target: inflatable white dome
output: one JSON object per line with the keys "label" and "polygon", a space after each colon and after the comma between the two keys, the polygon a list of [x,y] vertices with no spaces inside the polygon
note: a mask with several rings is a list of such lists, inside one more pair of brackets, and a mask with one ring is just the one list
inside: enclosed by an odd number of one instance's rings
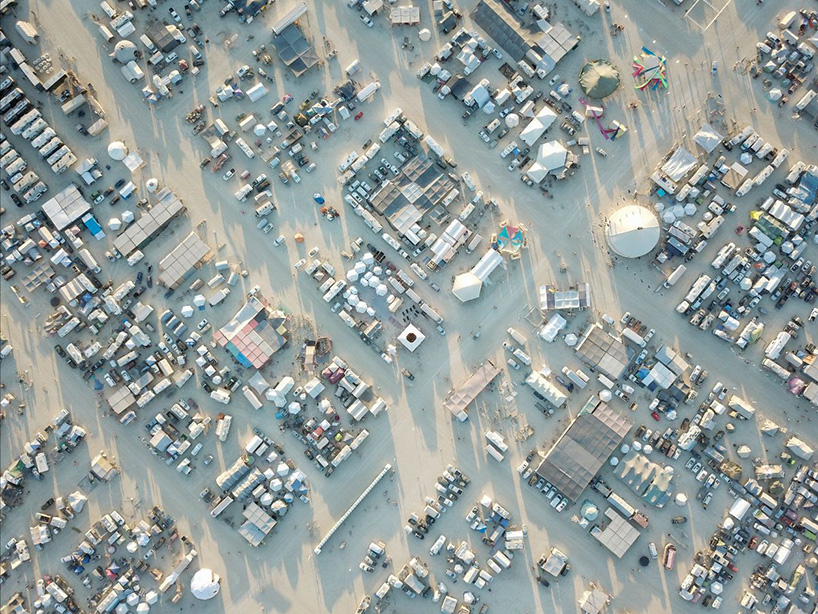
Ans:
{"label": "inflatable white dome", "polygon": [[190,584],[190,590],[194,597],[200,600],[209,600],[216,596],[220,591],[220,577],[210,569],[201,569],[192,576]]}

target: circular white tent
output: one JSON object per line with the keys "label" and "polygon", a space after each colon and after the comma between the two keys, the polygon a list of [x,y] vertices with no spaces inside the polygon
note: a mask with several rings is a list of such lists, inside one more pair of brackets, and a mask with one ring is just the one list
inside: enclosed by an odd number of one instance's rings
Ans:
{"label": "circular white tent", "polygon": [[637,258],[650,252],[657,245],[660,235],[659,223],[655,215],[647,208],[637,205],[629,205],[616,211],[609,219],[606,226],[606,236],[610,247],[616,254],[628,258]]}
{"label": "circular white tent", "polygon": [[209,569],[204,568],[196,572],[191,579],[190,586],[190,590],[194,597],[200,600],[209,600],[216,596],[220,591],[219,576]]}
{"label": "circular white tent", "polygon": [[119,141],[114,141],[109,144],[107,151],[110,158],[117,161],[121,161],[127,156],[128,152],[128,148],[123,142]]}

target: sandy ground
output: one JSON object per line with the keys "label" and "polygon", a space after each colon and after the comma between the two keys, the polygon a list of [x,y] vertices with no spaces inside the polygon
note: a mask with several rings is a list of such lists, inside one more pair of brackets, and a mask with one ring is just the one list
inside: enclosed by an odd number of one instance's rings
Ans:
{"label": "sandy ground", "polygon": [[[681,612],[693,609],[674,594],[695,550],[704,546],[729,499],[723,486],[707,513],[692,504],[685,533],[672,531],[681,551],[676,572],[662,572],[654,565],[638,572],[636,562],[650,541],[664,542],[677,509],[648,510],[652,526],[620,562],[569,521],[574,508],[559,515],[520,481],[514,469],[533,445],[550,443],[588,396],[574,395],[565,412],[546,422],[522,388],[516,400],[504,402],[499,391],[481,396],[466,424],[453,424],[439,405],[451,388],[487,357],[501,358],[505,329],[512,325],[534,338],[523,316],[535,305],[539,284],[590,281],[596,310],[618,315],[627,309],[658,330],[656,339],[688,351],[711,372],[710,383],[720,379],[755,403],[765,415],[793,422],[809,441],[818,441],[804,408],[758,369],[759,346],[740,356],[712,335],[695,332],[672,311],[685,287],[657,293],[658,275],[647,261],[611,266],[599,225],[634,188],[645,192],[645,177],[672,144],[694,134],[701,122],[695,117],[709,91],[723,95],[730,116],[742,125],[750,120],[763,137],[790,148],[793,158],[815,163],[814,134],[764,101],[757,84],[730,67],[752,54],[756,39],[770,29],[780,3],[732,2],[706,32],[684,18],[682,9],[634,0],[614,3],[613,14],[587,19],[569,2],[559,1],[556,16],[584,40],[556,69],[573,83],[584,58],[613,57],[623,73],[623,85],[610,102],[608,114],[629,124],[630,135],[610,144],[590,125],[587,136],[608,150],[609,157],[583,157],[579,173],[555,188],[553,201],[526,187],[478,137],[481,117],[463,127],[459,103],[440,100],[413,76],[418,67],[433,56],[443,39],[422,44],[411,30],[390,29],[382,17],[368,30],[343,3],[309,3],[306,25],[320,52],[322,32],[338,49],[338,57],[296,82],[275,63],[272,94],[255,105],[245,101],[207,109],[233,127],[239,111],[265,113],[275,98],[289,91],[297,100],[340,81],[345,65],[360,57],[366,81],[376,77],[383,85],[360,122],[347,122],[311,156],[320,166],[299,185],[272,184],[279,210],[271,219],[289,239],[279,248],[255,228],[256,219],[231,197],[238,184],[197,168],[207,148],[184,121],[184,113],[207,98],[229,72],[253,60],[249,50],[266,40],[271,14],[247,28],[231,17],[220,21],[213,1],[194,17],[210,37],[203,74],[187,80],[173,98],[151,112],[109,59],[88,14],[101,13],[94,2],[29,2],[52,58],[62,50],[84,80],[93,82],[112,126],[97,140],[79,136],[55,106],[49,105],[48,118],[77,152],[105,160],[105,145],[115,137],[138,149],[148,165],[137,179],[155,176],[182,196],[190,214],[150,246],[147,259],[154,263],[203,219],[206,239],[226,258],[250,271],[245,290],[258,282],[266,295],[317,322],[319,330],[332,336],[336,351],[374,382],[391,405],[389,413],[365,424],[372,434],[359,453],[327,481],[310,465],[303,466],[312,484],[312,505],[297,505],[260,550],[250,549],[231,527],[210,519],[197,496],[236,455],[254,425],[278,435],[270,410],[250,414],[242,398],[233,402],[234,429],[225,445],[209,436],[202,454],[213,453],[217,460],[186,478],[160,463],[143,448],[141,420],[123,429],[96,410],[94,393],[56,355],[37,329],[48,309],[44,295],[36,295],[27,310],[16,302],[3,281],[2,325],[15,348],[15,363],[3,361],[2,378],[10,390],[18,389],[13,369],[30,372],[35,385],[17,393],[28,405],[24,416],[10,415],[3,425],[0,454],[3,465],[63,406],[92,433],[87,446],[74,454],[78,468],[65,461],[42,482],[29,482],[30,494],[2,523],[3,541],[26,532],[32,515],[46,498],[73,489],[93,453],[106,448],[123,468],[123,476],[95,490],[76,527],[84,528],[112,506],[134,518],[155,503],[163,506],[193,538],[200,552],[199,564],[213,568],[224,577],[220,598],[195,607],[203,612],[352,612],[361,596],[385,580],[385,569],[368,576],[356,568],[367,542],[382,538],[397,566],[416,553],[429,561],[434,576],[443,580],[444,561],[426,556],[431,542],[404,537],[404,517],[419,508],[446,462],[455,462],[473,478],[467,496],[434,528],[452,539],[471,539],[483,557],[485,550],[462,520],[482,491],[492,494],[528,529],[528,546],[481,597],[494,609],[517,613],[541,611],[571,612],[588,581],[596,581],[613,594],[616,612]],[[480,254],[460,255],[445,272],[432,276],[444,291],[420,290],[445,317],[448,336],[440,337],[428,326],[428,339],[417,356],[401,355],[399,362],[418,376],[408,384],[331,315],[311,281],[293,273],[292,264],[315,244],[340,269],[341,253],[356,236],[383,245],[345,208],[340,222],[321,221],[310,194],[319,190],[341,209],[335,169],[345,153],[378,134],[382,118],[398,106],[442,144],[503,209],[494,220],[483,219],[483,236],[504,218],[527,225],[529,248],[521,260],[495,272],[481,299],[462,307],[449,292],[451,276],[471,266]],[[631,59],[643,44],[668,56],[672,84],[668,93],[634,94],[628,73]],[[387,461],[397,466],[396,478],[377,489],[318,558],[311,548]],[[546,590],[539,587],[528,567],[552,545],[569,553],[575,572]],[[58,559],[75,544],[70,531],[37,556],[32,570],[41,574],[63,571]],[[480,435],[489,425],[505,433],[512,447],[504,464],[485,459]],[[536,366],[578,364],[564,346],[530,342]],[[754,424],[744,424],[728,441],[751,444],[757,456],[765,453]],[[434,604],[396,594],[386,611],[430,611]],[[237,290],[222,306],[206,315],[218,327],[241,303]],[[105,263],[104,274],[118,281],[134,274],[126,265]],[[288,354],[264,370],[272,379],[291,372]],[[475,74],[500,85],[499,63],[493,59]],[[535,427],[534,438],[515,444],[514,434],[522,420]],[[229,164],[261,173],[263,161],[246,163],[237,151]],[[290,455],[301,459],[300,444],[284,434],[282,442]],[[695,494],[694,478],[685,472],[676,489]],[[607,23],[612,19],[627,26],[619,37],[609,37]],[[4,586],[4,592],[31,580],[29,571]],[[235,48],[227,50],[221,42],[232,32],[239,34]],[[704,268],[718,247],[714,243],[697,261]],[[48,181],[53,194],[69,180],[68,175]],[[716,15],[701,6],[692,13],[702,22]],[[167,5],[182,9],[180,1],[161,4],[156,14],[167,19]],[[421,3],[423,25],[429,25],[431,4]],[[167,302],[177,308],[191,298],[177,294]],[[805,309],[790,302],[777,318]],[[125,174],[114,168],[104,180],[106,186]],[[643,397],[635,421],[649,420]],[[511,372],[504,379],[516,388],[522,372]],[[414,51],[400,49],[404,34],[414,41]],[[299,247],[290,238],[296,230],[308,239]],[[728,600],[743,583],[738,577],[728,588]],[[719,76],[710,76],[710,61],[719,60]],[[586,318],[573,319],[570,330],[580,331]],[[270,10],[274,17],[287,9],[281,1]],[[637,98],[644,103],[634,111],[626,107]],[[515,409],[523,418],[515,421],[506,416]],[[213,415],[222,408],[201,403]],[[154,287],[155,306],[164,303]]]}

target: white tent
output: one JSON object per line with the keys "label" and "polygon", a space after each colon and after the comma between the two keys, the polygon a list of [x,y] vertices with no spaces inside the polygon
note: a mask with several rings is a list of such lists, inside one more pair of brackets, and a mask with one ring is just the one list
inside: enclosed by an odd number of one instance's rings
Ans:
{"label": "white tent", "polygon": [[663,172],[674,182],[678,182],[689,172],[694,168],[697,163],[696,158],[688,151],[683,147],[680,146],[671,156],[665,164],[661,167]]}
{"label": "white tent", "polygon": [[209,600],[216,596],[220,591],[219,576],[209,569],[201,569],[192,576],[190,584],[190,590],[194,597],[200,600]]}
{"label": "white tent", "polygon": [[128,148],[123,142],[119,141],[115,141],[110,143],[107,150],[109,157],[114,160],[120,161],[124,159],[128,153]]}
{"label": "white tent", "polygon": [[[537,156],[536,163],[550,171],[556,170],[565,166],[568,154],[568,150],[563,145],[557,141],[550,141],[540,146]],[[529,177],[531,176],[529,171]]]}
{"label": "white tent", "polygon": [[547,129],[552,125],[557,118],[557,114],[548,106],[544,106],[535,116],[545,127]]}
{"label": "white tent", "polygon": [[629,258],[635,258],[645,255],[657,245],[660,235],[659,223],[655,215],[647,208],[637,205],[629,205],[616,211],[609,219],[606,226],[606,235],[610,248],[618,255]]}
{"label": "white tent", "polygon": [[479,297],[482,287],[482,282],[477,276],[470,272],[467,272],[456,276],[452,290],[453,294],[462,302],[467,302],[475,299]]}
{"label": "white tent", "polygon": [[475,299],[479,297],[483,283],[491,273],[503,260],[502,254],[490,248],[470,271],[460,274],[455,278],[452,290],[453,294],[462,302],[467,302]]}
{"label": "white tent", "polygon": [[520,138],[524,143],[530,147],[541,137],[547,127],[543,124],[539,119],[535,117],[524,127],[520,134]]}
{"label": "white tent", "polygon": [[525,172],[531,180],[535,183],[540,183],[547,176],[549,171],[547,168],[536,162],[534,162],[530,168]]}
{"label": "white tent", "polygon": [[694,137],[694,141],[708,153],[710,153],[723,141],[723,136],[716,131],[709,123],[705,123],[700,130]]}
{"label": "white tent", "polygon": [[422,343],[425,339],[425,335],[416,327],[412,324],[409,324],[399,336],[398,339],[409,351],[414,352]]}

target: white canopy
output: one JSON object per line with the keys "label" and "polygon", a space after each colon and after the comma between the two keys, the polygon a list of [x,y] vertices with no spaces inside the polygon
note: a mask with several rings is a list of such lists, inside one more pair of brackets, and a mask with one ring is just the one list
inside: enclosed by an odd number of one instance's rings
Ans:
{"label": "white canopy", "polygon": [[541,137],[547,127],[543,124],[539,119],[535,117],[524,127],[520,134],[520,137],[523,142],[530,147]]}
{"label": "white canopy", "polygon": [[636,258],[644,255],[651,251],[657,244],[660,236],[660,230],[657,218],[649,209],[638,205],[630,205],[617,210],[609,219],[606,226],[606,235],[610,248],[618,255],[629,258]]}
{"label": "white canopy", "polygon": [[688,151],[683,147],[680,146],[671,156],[666,163],[662,166],[662,170],[672,181],[677,182],[682,179],[685,175],[693,169],[697,162],[696,158]]}
{"label": "white canopy", "polygon": [[720,144],[724,137],[716,131],[709,123],[705,123],[700,130],[694,137],[694,141],[708,153],[711,153]]}
{"label": "white canopy", "polygon": [[456,276],[452,289],[453,294],[462,302],[467,302],[478,298],[480,294],[482,286],[482,282],[474,273],[467,272]]}
{"label": "white canopy", "polygon": [[[552,171],[564,167],[567,158],[568,150],[562,144],[557,141],[550,141],[540,146],[537,156],[536,163],[543,167],[548,171]],[[532,175],[529,171],[529,177]]]}
{"label": "white canopy", "polygon": [[545,127],[547,129],[553,124],[557,117],[557,115],[549,106],[544,106],[535,116]]}
{"label": "white canopy", "polygon": [[525,172],[531,180],[536,183],[540,183],[547,176],[549,171],[547,168],[536,162],[534,162],[530,168]]}

